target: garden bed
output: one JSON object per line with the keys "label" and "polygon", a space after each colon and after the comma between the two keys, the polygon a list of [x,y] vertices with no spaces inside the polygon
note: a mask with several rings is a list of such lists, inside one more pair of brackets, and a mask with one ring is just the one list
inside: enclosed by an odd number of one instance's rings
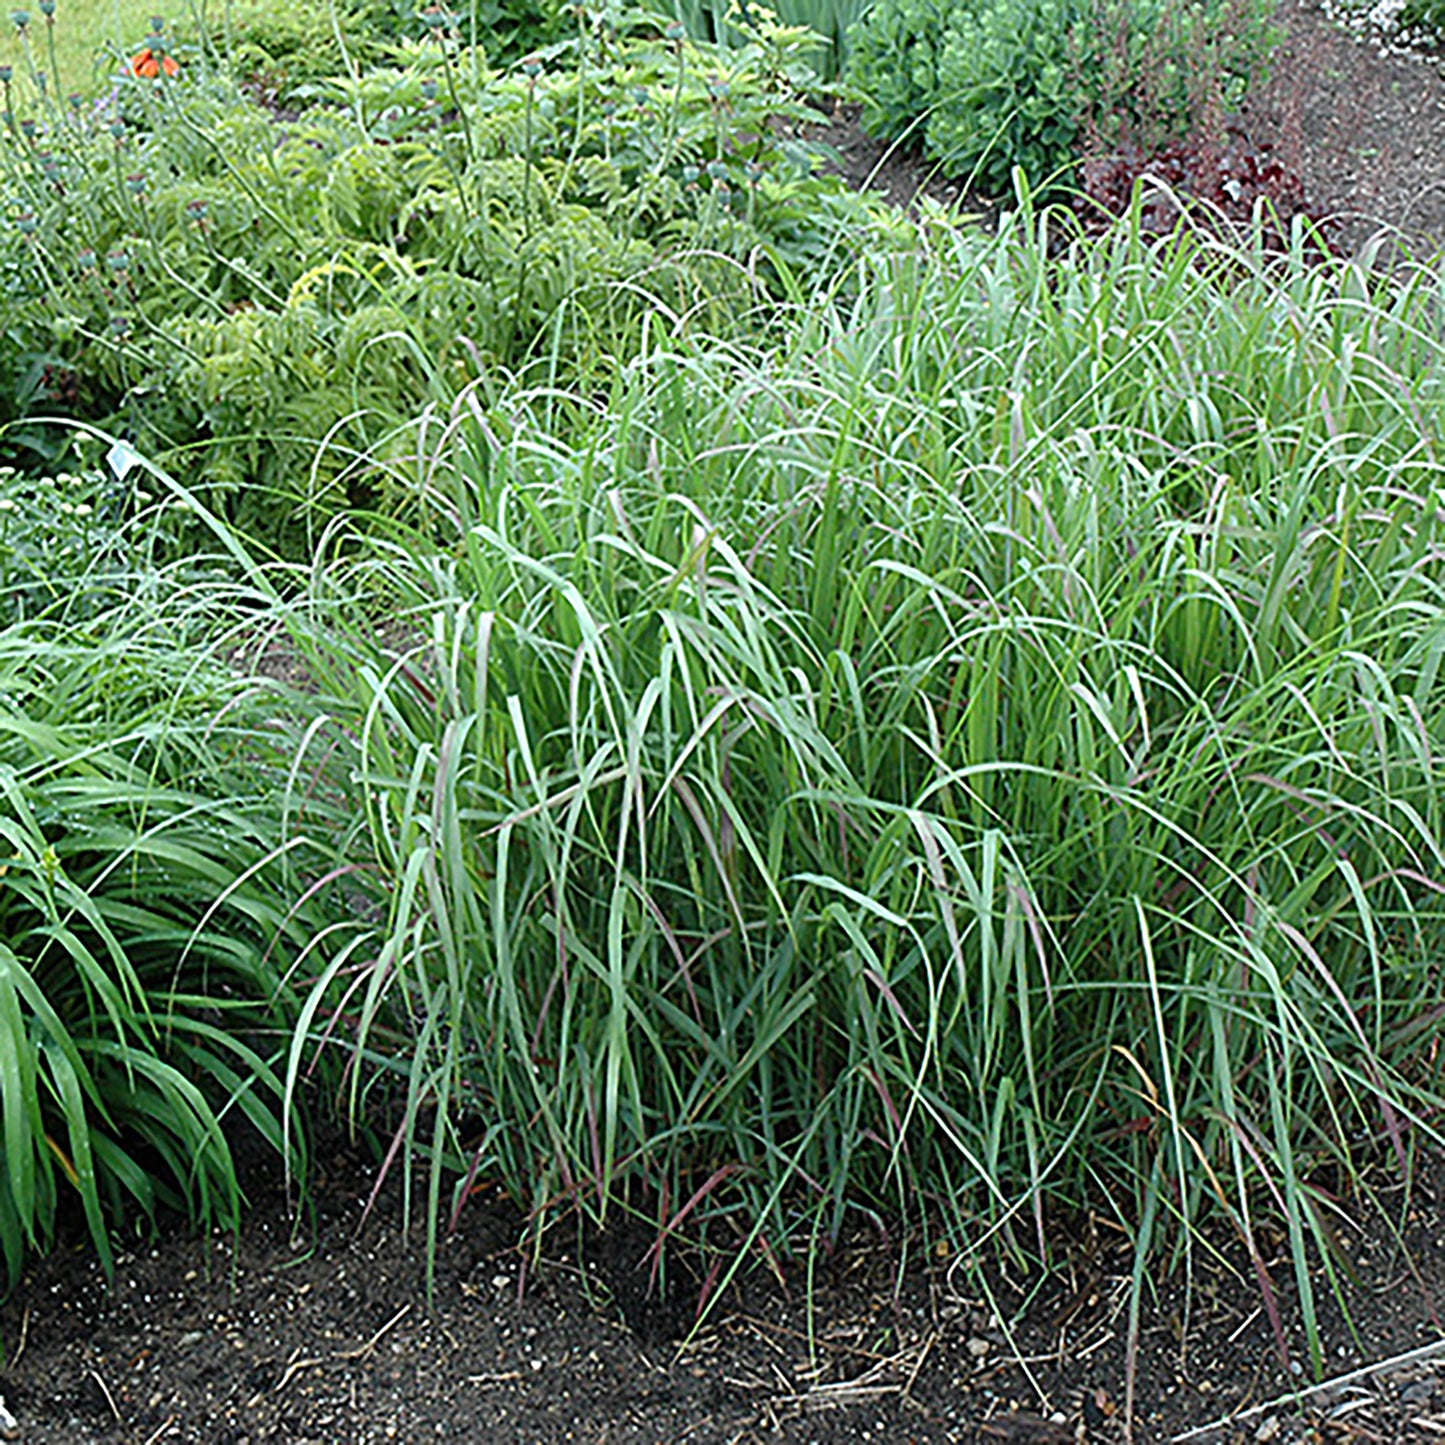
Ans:
{"label": "garden bed", "polygon": [[[430,573],[407,544],[318,590],[313,634],[277,604],[278,656],[237,665],[273,598],[194,589],[220,619],[190,666],[195,620],[103,673],[90,634],[56,635],[13,675],[54,756],[22,770],[37,804],[10,879],[110,885],[115,917],[130,925],[131,819],[106,833],[122,863],[97,869],[88,840],[108,801],[74,757],[128,780],[139,763],[73,744],[100,699],[126,718],[132,669],[177,665],[142,798],[170,766],[176,827],[198,817],[245,875],[226,891],[254,913],[219,914],[210,852],[152,849],[169,891],[195,855],[202,925],[182,914],[137,930],[173,990],[171,937],[204,979],[208,948],[269,1002],[307,1004],[288,1080],[308,1079],[324,1019],[337,1090],[380,1060],[410,1108],[395,1145],[436,1143],[438,1198],[474,1162],[457,1228],[424,1199],[407,1221],[393,1172],[369,1213],[375,1155],[335,1137],[320,1144],[301,1221],[271,1165],[250,1161],[243,1234],[128,1233],[110,1290],[92,1246],[108,1236],[74,1204],[89,1114],[33,1125],[31,1142],[60,1232],[0,1311],[6,1405],[29,1441],[489,1440],[716,1441],[1419,1440],[1445,1428],[1437,1371],[1445,1265],[1439,1161],[1400,1162],[1438,1114],[1431,1031],[1440,1015],[1433,834],[1404,846],[1392,820],[1436,808],[1437,684],[1406,644],[1439,636],[1430,533],[1438,369],[1426,353],[1431,282],[1364,302],[1354,276],[1303,264],[1209,268],[1121,229],[1097,259],[1049,255],[1023,224],[997,242],[940,226],[935,252],[867,259],[850,312],[810,318],[762,364],[677,329],[669,350],[616,382],[622,402],[576,422],[587,485],[569,493],[573,444],[548,432],[552,396],[472,397],[476,446],[416,442],[435,529],[486,514]],[[1384,221],[1425,245],[1441,237],[1440,77],[1423,61],[1382,56],[1299,10],[1273,84],[1246,115],[1357,247]],[[747,660],[748,724],[722,740],[715,778],[667,791],[718,739],[637,728],[637,784],[698,863],[648,914],[594,880],[621,876],[632,837],[603,762],[612,737],[578,741],[581,723],[665,694],[655,614],[700,640],[698,697],[735,688],[733,616],[771,645]],[[455,1027],[432,1032],[443,978],[429,912],[392,909],[413,869],[449,868],[467,970],[488,968],[500,930],[528,1018],[490,1018],[491,977],[447,995]],[[782,758],[807,764],[725,813],[729,828],[825,798],[838,808],[760,883],[703,808]],[[384,974],[372,1033],[326,987],[320,938],[355,940],[330,958],[376,961],[393,923],[418,978]],[[548,980],[553,940],[611,961],[611,931],[647,940],[657,945],[607,974]],[[568,821],[569,916],[543,857],[550,803],[587,794],[590,816]],[[828,711],[827,748],[863,751],[854,792],[754,719],[810,746]],[[935,789],[926,727],[940,717],[980,759]],[[36,884],[10,945],[52,962],[50,896]],[[1006,674],[1017,688],[973,740],[947,710]],[[302,816],[319,849],[276,894],[260,891]],[[110,1202],[167,1148],[183,1194],[208,1124],[110,1181]],[[388,586],[414,659],[373,652],[379,585]],[[507,740],[529,721],[543,758],[533,806]],[[552,1047],[560,995],[608,1027]],[[707,981],[735,911],[759,949]],[[586,611],[603,668],[572,667],[570,619]],[[667,1289],[651,1277],[659,1220],[709,1247],[669,1246]],[[278,717],[317,704],[312,727],[277,765]],[[846,630],[857,699],[841,707],[831,649]],[[1249,655],[1208,608],[1198,578],[1218,579]],[[509,866],[537,870],[504,894],[496,839],[524,829]],[[553,1212],[538,1242],[496,1181]],[[887,909],[852,883],[857,853],[894,889]],[[998,922],[1011,964],[955,933],[966,904],[974,939]],[[246,670],[301,675],[315,696],[272,694]],[[464,738],[488,733],[470,776],[444,774]],[[791,1095],[758,1078],[761,1058],[797,1064]],[[612,1197],[601,1233],[560,1203]],[[187,210],[187,245],[208,248],[214,210]],[[698,109],[709,134],[729,95],[709,81]],[[622,1026],[627,1005],[668,1004],[648,1030]],[[857,180],[874,170],[855,135],[837,132]],[[258,843],[241,859],[236,821],[254,801]],[[625,1069],[641,1103],[589,1087]],[[424,1217],[442,1219],[429,1300]],[[705,220],[733,224],[721,174]],[[589,709],[575,699],[605,674],[618,688]],[[644,1223],[624,1225],[623,1201],[650,1189]],[[783,890],[800,949],[771,925]],[[914,1214],[862,1226],[886,1196]],[[273,818],[263,797],[267,766],[285,777]],[[1028,639],[1088,636],[1087,655]],[[826,1124],[840,1152],[803,1159]],[[1388,736],[1378,722],[1384,694],[1402,699]],[[846,1034],[858,1018],[875,1032],[871,1055]],[[470,634],[483,595],[503,619]],[[1022,855],[1001,886],[999,839]],[[1380,779],[1345,765],[1377,750]],[[1042,1284],[1014,1260],[1051,1262]]]}
{"label": "garden bed", "polygon": [[[1440,56],[1387,46],[1378,34],[1350,30],[1314,0],[1285,0],[1277,16],[1283,36],[1270,76],[1227,126],[1243,147],[1274,156],[1288,172],[1300,176],[1310,211],[1335,222],[1332,233],[1336,246],[1351,252],[1382,231],[1392,231],[1419,258],[1445,247],[1445,63]],[[894,204],[908,206],[921,192],[939,203],[973,205],[986,214],[989,201],[968,196],[962,183],[944,176],[909,146],[891,146],[858,128],[858,106],[839,107],[830,126],[820,127],[816,136],[834,149],[838,168],[854,185],[878,189]]]}

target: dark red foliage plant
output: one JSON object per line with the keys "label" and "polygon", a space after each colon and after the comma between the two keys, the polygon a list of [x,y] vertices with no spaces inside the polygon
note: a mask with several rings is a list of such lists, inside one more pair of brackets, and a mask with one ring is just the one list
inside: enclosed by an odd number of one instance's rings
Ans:
{"label": "dark red foliage plant", "polygon": [[[1197,34],[1180,67],[1170,66],[1163,51],[1132,52],[1123,37],[1105,57],[1115,74],[1103,91],[1110,101],[1084,119],[1075,206],[1086,231],[1101,232],[1139,200],[1141,226],[1149,234],[1169,235],[1187,215],[1191,224],[1232,241],[1245,240],[1271,254],[1289,250],[1295,220],[1304,220],[1306,254],[1319,260],[1333,252],[1329,224],[1309,206],[1301,173],[1302,135],[1297,95],[1279,118],[1281,143],[1257,138],[1247,127],[1238,108],[1268,65],[1269,44],[1242,71],[1226,72],[1220,65],[1220,53],[1208,34]],[[1253,0],[1226,0],[1225,28],[1244,34]]]}
{"label": "dark red foliage plant", "polygon": [[1220,131],[1206,124],[1197,126],[1185,137],[1148,149],[1126,135],[1107,148],[1096,144],[1087,149],[1080,168],[1081,190],[1075,203],[1086,229],[1100,230],[1132,206],[1136,187],[1143,183],[1139,200],[1142,227],[1150,233],[1164,235],[1175,229],[1186,211],[1193,222],[1216,232],[1237,235],[1258,229],[1258,242],[1268,251],[1282,252],[1289,248],[1293,221],[1300,216],[1307,222],[1307,250],[1320,257],[1331,254],[1330,224],[1309,207],[1299,170],[1288,164],[1271,142],[1254,142],[1243,129],[1231,126]]}

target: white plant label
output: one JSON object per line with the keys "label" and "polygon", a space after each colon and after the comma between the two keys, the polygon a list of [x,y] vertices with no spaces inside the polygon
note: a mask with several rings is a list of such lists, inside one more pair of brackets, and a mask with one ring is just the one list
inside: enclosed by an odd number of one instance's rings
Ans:
{"label": "white plant label", "polygon": [[125,442],[119,440],[113,443],[106,456],[106,460],[112,472],[118,480],[123,480],[134,467],[141,462],[141,457]]}

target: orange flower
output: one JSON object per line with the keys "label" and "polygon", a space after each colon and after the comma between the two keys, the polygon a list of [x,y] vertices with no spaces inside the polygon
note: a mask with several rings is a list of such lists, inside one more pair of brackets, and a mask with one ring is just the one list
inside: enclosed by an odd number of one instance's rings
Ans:
{"label": "orange flower", "polygon": [[157,78],[164,69],[166,76],[174,77],[179,74],[180,68],[177,62],[168,55],[156,56],[149,47],[138,52],[131,61],[131,68],[134,75],[141,78]]}

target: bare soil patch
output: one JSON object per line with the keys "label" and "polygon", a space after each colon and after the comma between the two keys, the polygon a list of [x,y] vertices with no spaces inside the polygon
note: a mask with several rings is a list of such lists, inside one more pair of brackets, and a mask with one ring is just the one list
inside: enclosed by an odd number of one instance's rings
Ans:
{"label": "bare soil patch", "polygon": [[[360,1224],[375,1172],[368,1154],[341,1141],[321,1151],[317,1217],[296,1221],[272,1172],[252,1176],[255,1209],[241,1238],[167,1236],[123,1254],[112,1290],[80,1237],[35,1265],[0,1314],[9,1359],[0,1387],[26,1441],[140,1445],[465,1440],[628,1445],[865,1441],[1059,1445],[1124,1441],[1130,1256],[1124,1242],[1087,1221],[1050,1230],[1067,1263],[1040,1288],[956,1253],[946,1241],[857,1236],[814,1270],[753,1271],[726,1292],[692,1337],[699,1283],[678,1260],[665,1291],[650,1278],[651,1229],[622,1221],[587,1239],[560,1225],[537,1258],[518,1252],[522,1218],[498,1193],[480,1194],[439,1246],[431,1308],[427,1308],[424,1233],[405,1226],[396,1189]],[[1313,1391],[1282,1239],[1267,1265],[1280,1290],[1294,1366],[1283,1364],[1253,1276],[1227,1253],[1196,1252],[1188,1295],[1182,1271],[1152,1287],[1141,1322],[1132,1437],[1139,1442],[1422,1442],[1445,1433],[1445,1342],[1434,1304],[1445,1286],[1445,1211],[1433,1160],[1408,1191],[1385,1177],[1384,1213],[1340,1231],[1341,1255],[1355,1275],[1348,1322],[1329,1298],[1322,1309],[1328,1388]]]}
{"label": "bare soil patch", "polygon": [[1440,56],[1385,51],[1378,40],[1353,33],[1329,18],[1315,0],[1285,0],[1279,13],[1284,35],[1269,82],[1245,109],[1244,122],[1274,141],[1304,179],[1307,194],[1315,209],[1342,222],[1342,243],[1351,251],[1381,231],[1398,232],[1417,256],[1425,257],[1445,248],[1445,64]]}

